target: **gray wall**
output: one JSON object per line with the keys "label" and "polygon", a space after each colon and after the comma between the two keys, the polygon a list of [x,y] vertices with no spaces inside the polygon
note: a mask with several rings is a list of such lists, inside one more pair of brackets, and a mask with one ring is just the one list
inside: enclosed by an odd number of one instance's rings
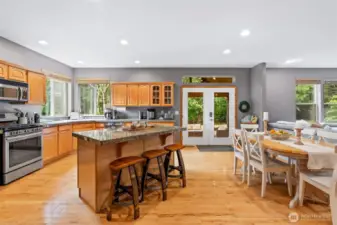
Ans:
{"label": "gray wall", "polygon": [[[74,78],[103,78],[110,79],[111,81],[150,82],[170,81],[175,82],[175,103],[173,108],[176,110],[180,110],[180,88],[182,84],[182,76],[231,76],[235,77],[236,81],[233,85],[238,87],[238,102],[245,100],[250,101],[250,69],[224,68],[225,69],[203,68],[161,68],[156,69],[152,68],[146,69],[117,68],[89,69],[84,68],[82,69],[74,69]],[[75,109],[79,110],[78,91],[75,89]],[[243,116],[239,113],[238,120]],[[179,118],[177,118],[177,124],[179,124]]]}
{"label": "gray wall", "polygon": [[[32,70],[39,71],[42,69],[52,72],[68,76],[73,78],[73,70],[72,68],[50,58],[40,54],[22,46],[1,37],[0,38],[0,59],[5,61],[19,65]],[[27,105],[15,105],[15,107],[19,108],[24,111],[41,112],[41,106]]]}
{"label": "gray wall", "polygon": [[296,95],[295,91],[296,83],[296,79],[337,79],[337,69],[317,69],[311,68],[299,69],[267,69],[266,76],[266,105],[265,110],[269,112],[269,121],[274,122],[279,120],[292,121],[296,121],[296,112],[295,101]]}
{"label": "gray wall", "polygon": [[251,69],[250,74],[250,97],[251,101],[252,113],[258,116],[259,120],[259,124],[262,130],[262,127],[263,123],[262,118],[265,107],[266,97],[265,99],[266,89],[266,84],[265,80],[266,76],[266,63],[260,63]]}

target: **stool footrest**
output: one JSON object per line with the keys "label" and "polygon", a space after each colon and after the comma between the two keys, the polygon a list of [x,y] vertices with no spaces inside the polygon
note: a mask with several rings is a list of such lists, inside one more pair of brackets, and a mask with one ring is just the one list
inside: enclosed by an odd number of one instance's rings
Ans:
{"label": "stool footrest", "polygon": [[168,177],[175,178],[183,178],[183,176],[181,174],[177,175],[168,174]]}
{"label": "stool footrest", "polygon": [[158,181],[161,181],[162,180],[160,176],[160,175],[149,173],[147,173],[147,176]]}

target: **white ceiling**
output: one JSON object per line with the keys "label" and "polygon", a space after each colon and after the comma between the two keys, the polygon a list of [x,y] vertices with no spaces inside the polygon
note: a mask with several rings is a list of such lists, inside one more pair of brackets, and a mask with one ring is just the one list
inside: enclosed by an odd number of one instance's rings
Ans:
{"label": "white ceiling", "polygon": [[[73,67],[251,67],[260,62],[267,62],[269,67],[337,67],[337,0],[332,0],[0,0],[1,9],[0,18],[0,35],[12,41]],[[251,33],[250,37],[242,38],[239,33],[244,29],[249,29]],[[300,57],[303,61],[288,65],[284,61]],[[47,40],[49,46],[40,46],[38,40]],[[129,43],[128,47],[120,44],[121,39],[126,39]],[[221,54],[226,49],[231,49],[232,53],[228,55]],[[141,64],[135,64],[134,60],[140,60]],[[80,59],[84,64],[76,63]]]}

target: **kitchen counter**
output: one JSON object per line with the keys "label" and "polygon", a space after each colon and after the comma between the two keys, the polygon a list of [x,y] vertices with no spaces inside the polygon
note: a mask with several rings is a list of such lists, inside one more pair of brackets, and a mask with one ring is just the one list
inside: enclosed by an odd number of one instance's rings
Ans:
{"label": "kitchen counter", "polygon": [[141,128],[140,130],[130,131],[124,131],[121,129],[112,129],[110,128],[97,130],[93,130],[78,132],[73,132],[73,136],[86,141],[90,141],[95,142],[99,144],[114,143],[127,142],[125,141],[136,140],[146,136],[161,135],[176,132],[178,132],[185,129],[180,127],[158,126],[153,127]]}
{"label": "kitchen counter", "polygon": [[81,119],[77,120],[65,120],[51,121],[41,122],[41,125],[42,123],[44,127],[51,127],[61,125],[73,124],[80,123],[88,123],[92,122],[95,123],[111,123],[115,122],[116,123],[121,122],[119,123],[130,122],[138,121],[155,122],[175,122],[175,120],[165,120],[167,119],[161,120],[158,119],[154,120],[148,120],[140,119],[142,120],[136,119],[116,119],[112,120],[104,119]]}

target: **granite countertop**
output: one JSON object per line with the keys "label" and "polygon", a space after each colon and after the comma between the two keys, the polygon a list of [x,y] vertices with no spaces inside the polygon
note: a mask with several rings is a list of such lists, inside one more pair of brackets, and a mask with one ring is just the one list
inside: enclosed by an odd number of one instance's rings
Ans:
{"label": "granite countertop", "polygon": [[60,125],[64,125],[78,123],[88,123],[92,122],[103,123],[121,122],[145,121],[150,122],[175,122],[175,120],[168,120],[166,119],[162,120],[156,119],[158,120],[148,120],[140,119],[142,120],[136,119],[116,119],[112,120],[106,119],[80,119],[78,120],[65,120],[51,121],[41,122],[41,124],[45,127],[51,127]]}
{"label": "granite countertop", "polygon": [[181,131],[187,129],[180,127],[176,126],[172,127],[166,126],[156,126],[152,127],[149,127],[142,130],[130,131],[124,131],[121,129],[113,129],[109,128],[105,129],[77,132],[73,132],[73,136],[82,139],[86,141],[90,141],[98,143],[98,144],[117,143],[140,139],[147,136],[167,134]]}

